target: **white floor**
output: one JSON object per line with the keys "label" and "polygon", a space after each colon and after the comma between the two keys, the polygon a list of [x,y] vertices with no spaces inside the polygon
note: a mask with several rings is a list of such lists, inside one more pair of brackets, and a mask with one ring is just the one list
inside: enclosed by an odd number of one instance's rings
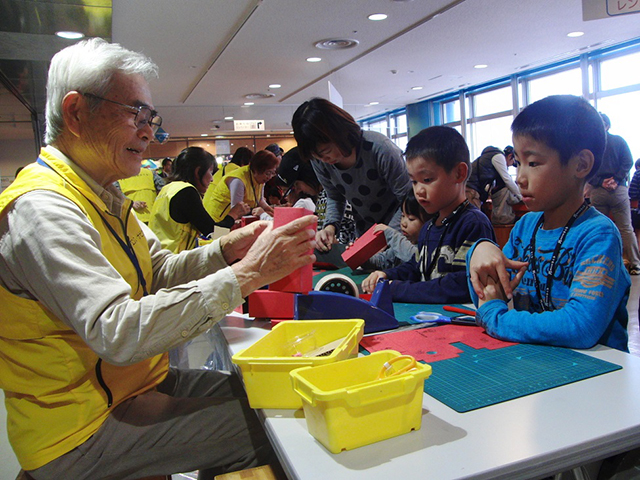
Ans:
{"label": "white floor", "polygon": [[[8,443],[6,431],[6,412],[4,408],[4,393],[0,389],[0,480],[14,480],[20,469],[19,465]],[[629,348],[631,353],[640,357],[640,333],[638,319],[638,313],[640,297],[640,276],[632,276],[632,285],[629,300],[627,307],[629,314]],[[203,335],[193,340],[189,347],[190,367],[195,368],[202,367],[211,351],[211,339]],[[195,473],[172,475],[172,480],[191,480],[197,478]]]}

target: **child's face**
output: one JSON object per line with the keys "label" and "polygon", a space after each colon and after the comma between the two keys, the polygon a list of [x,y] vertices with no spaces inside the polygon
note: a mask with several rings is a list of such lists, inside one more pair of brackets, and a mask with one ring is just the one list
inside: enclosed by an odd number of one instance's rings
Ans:
{"label": "child's face", "polygon": [[565,204],[567,200],[579,187],[569,168],[561,163],[558,152],[545,144],[535,140],[528,136],[519,136],[513,138],[515,152],[519,165],[516,180],[523,197],[523,201],[530,211],[553,211]]}
{"label": "child's face", "polygon": [[430,214],[440,213],[441,218],[448,216],[459,205],[461,193],[464,195],[463,181],[458,178],[458,173],[455,167],[450,173],[440,166],[436,164],[433,160],[420,157],[415,157],[407,161],[407,167],[410,178],[412,182],[414,193],[420,205]]}
{"label": "child's face", "polygon": [[402,233],[412,244],[417,244],[420,231],[424,223],[421,218],[407,213],[403,210],[400,224]]}

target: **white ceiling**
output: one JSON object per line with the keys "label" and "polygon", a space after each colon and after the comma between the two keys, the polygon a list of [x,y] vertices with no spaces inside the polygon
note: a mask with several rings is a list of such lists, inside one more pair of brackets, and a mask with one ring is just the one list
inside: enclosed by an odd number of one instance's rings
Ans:
{"label": "white ceiling", "polygon": [[[112,40],[151,57],[160,66],[160,79],[152,84],[154,102],[164,119],[164,127],[174,137],[229,133],[234,125],[223,117],[232,115],[237,120],[264,120],[269,132],[289,132],[291,116],[298,105],[314,96],[328,97],[327,80],[331,81],[343,97],[345,109],[359,119],[397,108],[443,92],[481,83],[573,56],[586,51],[640,37],[640,15],[626,15],[597,20],[582,21],[582,0],[168,0],[113,0],[112,21]],[[321,50],[314,47],[315,42],[332,38],[359,40],[357,47],[341,51]],[[255,106],[243,107],[244,94],[273,93],[271,98],[254,100]],[[387,13],[387,20],[375,22],[366,19],[370,13]],[[583,37],[569,38],[566,34],[577,30],[585,32]],[[322,57],[321,63],[308,63],[305,59],[312,56]],[[282,89],[268,90],[271,83],[282,84]],[[473,69],[475,64],[488,64],[488,69]],[[594,3],[603,3],[607,0],[585,0]],[[415,86],[423,86],[421,91],[410,90]]]}

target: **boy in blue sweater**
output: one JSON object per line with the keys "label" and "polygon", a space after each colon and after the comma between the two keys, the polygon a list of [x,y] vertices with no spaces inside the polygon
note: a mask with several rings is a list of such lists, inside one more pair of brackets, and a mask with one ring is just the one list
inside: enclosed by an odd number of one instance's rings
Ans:
{"label": "boy in blue sweater", "polygon": [[[605,146],[605,132],[601,118],[594,108],[581,97],[562,95],[548,97],[525,108],[514,120],[512,128],[516,158],[519,163],[517,179],[525,203],[531,211],[516,224],[503,252],[490,241],[479,241],[468,254],[470,288],[474,301],[478,306],[477,321],[490,335],[508,341],[544,344],[573,348],[589,348],[599,343],[627,352],[627,314],[626,307],[630,286],[630,278],[623,265],[621,237],[613,222],[584,202],[583,193],[585,184],[598,169]],[[514,308],[510,311],[506,302],[512,298]]]}
{"label": "boy in blue sweater", "polygon": [[469,302],[470,298],[466,282],[466,254],[473,243],[480,238],[494,239],[494,232],[488,217],[466,200],[465,188],[469,170],[469,151],[464,139],[455,129],[436,125],[421,131],[408,142],[406,153],[406,162],[416,199],[428,214],[436,216],[422,227],[418,241],[419,256],[397,267],[372,273],[364,280],[362,287],[365,292],[372,292],[379,279],[386,278],[392,280],[390,284],[393,301],[416,303],[460,303]]}

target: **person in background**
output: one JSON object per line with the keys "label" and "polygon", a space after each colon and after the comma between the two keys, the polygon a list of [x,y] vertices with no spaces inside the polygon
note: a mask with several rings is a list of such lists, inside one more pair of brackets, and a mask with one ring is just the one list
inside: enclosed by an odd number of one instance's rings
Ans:
{"label": "person in background", "polygon": [[471,170],[466,189],[466,197],[476,208],[481,208],[490,196],[492,200],[491,220],[493,224],[512,224],[515,220],[515,215],[511,206],[522,201],[522,196],[518,188],[508,171],[508,167],[513,165],[514,161],[513,146],[508,146],[502,151],[495,147],[489,146],[483,149],[481,156],[471,163]]}
{"label": "person in background", "polygon": [[415,196],[422,208],[434,217],[421,229],[418,242],[419,255],[394,268],[374,271],[361,283],[365,293],[372,293],[379,279],[389,279],[393,301],[415,303],[467,303],[470,298],[466,283],[466,254],[473,243],[482,238],[494,238],[494,230],[487,216],[466,200],[465,186],[469,170],[469,151],[464,139],[454,128],[435,125],[421,131],[408,142],[406,153],[407,167]]}
{"label": "person in background", "polygon": [[273,217],[273,208],[267,204],[264,194],[264,184],[276,175],[276,170],[279,164],[278,158],[271,152],[263,150],[256,153],[247,166],[241,167],[224,176],[212,193],[211,202],[205,206],[216,223],[226,216],[230,210],[240,203],[247,203],[253,215],[258,216],[264,211]]}
{"label": "person in background", "polygon": [[166,351],[203,333],[240,305],[251,292],[313,262],[315,241],[308,228],[316,219],[310,215],[277,229],[267,222],[255,222],[201,248],[174,254],[162,248],[155,234],[131,213],[131,203],[112,184],[118,180],[139,173],[145,151],[163,120],[153,106],[148,80],[156,76],[157,68],[147,57],[93,37],[61,50],[51,60],[47,84],[45,145],[37,161],[28,165],[0,197],[0,388],[4,389],[8,438],[22,468],[35,480],[53,479],[138,478],[199,470],[199,479],[212,479],[217,474],[245,469],[274,461],[274,453],[260,422],[248,404],[242,383],[234,373],[204,370],[169,369]]}
{"label": "person in background", "polygon": [[630,275],[640,275],[640,253],[637,240],[632,229],[630,205],[627,183],[629,172],[633,164],[633,159],[629,148],[625,140],[620,136],[609,133],[611,123],[608,116],[600,113],[606,132],[606,146],[600,167],[589,181],[585,188],[585,196],[589,198],[592,206],[602,213],[611,217],[621,234],[623,245],[623,254],[626,261]]}
{"label": "person in background", "polygon": [[149,227],[160,239],[162,247],[176,253],[196,247],[198,235],[208,236],[213,232],[216,224],[226,228],[231,228],[236,221],[250,210],[246,203],[241,202],[234,206],[220,222],[216,223],[211,217],[203,206],[202,197],[211,180],[214,169],[217,165],[214,156],[200,147],[188,147],[180,152],[173,164],[173,174],[167,178],[168,184],[162,189],[153,206],[150,216]]}
{"label": "person in background", "polygon": [[254,155],[253,151],[246,147],[239,147],[235,152],[230,161],[223,165],[215,171],[211,182],[204,197],[204,202],[206,206],[210,201],[211,196],[215,188],[220,181],[222,177],[238,168],[249,164],[251,159]]}
{"label": "person in background", "polygon": [[[585,184],[598,171],[605,147],[605,130],[597,111],[581,96],[559,95],[545,98],[526,107],[515,119],[512,125],[514,147],[519,164],[517,178],[525,203],[530,211],[517,222],[503,251],[491,241],[479,240],[468,253],[469,290],[478,309],[475,321],[490,335],[506,341],[552,345],[570,348],[590,348],[599,343],[627,352],[627,303],[630,287],[630,279],[623,265],[621,236],[612,221],[587,204],[583,195]],[[512,298],[513,309],[507,304]]]}
{"label": "person in background", "polygon": [[317,234],[318,249],[328,251],[337,240],[338,229],[344,214],[346,201],[351,204],[355,221],[356,236],[360,236],[376,223],[383,223],[400,231],[401,204],[411,185],[401,150],[389,139],[380,133],[362,130],[350,114],[327,100],[320,98],[315,98],[297,107],[292,119],[292,126],[302,160],[310,162],[327,195],[326,211],[323,226]]}
{"label": "person in background", "polygon": [[276,143],[272,143],[265,147],[265,150],[269,151],[275,155],[281,161],[284,153],[284,150]]}
{"label": "person in background", "polygon": [[640,159],[637,159],[635,163],[635,171],[629,186],[629,193],[631,212],[632,226],[639,244],[640,242],[640,167]]}
{"label": "person in background", "polygon": [[167,157],[163,159],[161,166],[161,171],[159,172],[159,176],[164,179],[170,176],[172,172],[172,170],[173,160],[169,157]]}
{"label": "person in background", "polygon": [[407,195],[402,204],[401,233],[383,224],[377,225],[375,230],[384,232],[387,245],[387,249],[376,254],[364,263],[360,268],[363,270],[382,270],[394,267],[406,262],[417,257],[418,251],[417,245],[422,227],[433,217],[427,213],[420,205],[412,190]]}

